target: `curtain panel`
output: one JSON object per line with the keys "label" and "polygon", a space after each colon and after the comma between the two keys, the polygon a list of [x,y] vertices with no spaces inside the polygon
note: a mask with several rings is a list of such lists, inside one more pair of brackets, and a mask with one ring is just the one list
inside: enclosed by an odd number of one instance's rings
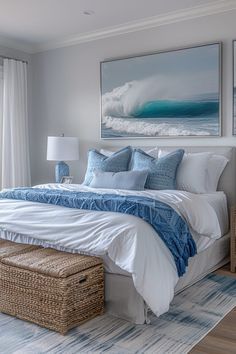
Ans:
{"label": "curtain panel", "polygon": [[[3,115],[3,65],[0,64],[0,170],[1,172],[2,160],[2,139]],[[0,172],[0,188],[2,185],[2,176]]]}
{"label": "curtain panel", "polygon": [[1,188],[8,188],[22,186],[30,186],[30,173],[29,150],[28,122],[27,101],[27,64],[20,61],[11,59],[3,59],[3,94],[2,113],[1,142],[2,149],[1,154]]}

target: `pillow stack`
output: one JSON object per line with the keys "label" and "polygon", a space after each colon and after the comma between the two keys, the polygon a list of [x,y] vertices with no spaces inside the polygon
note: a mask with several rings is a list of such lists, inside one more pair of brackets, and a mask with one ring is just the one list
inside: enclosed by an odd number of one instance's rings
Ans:
{"label": "pillow stack", "polygon": [[[199,194],[203,193],[207,193],[216,192],[220,177],[222,174],[229,160],[225,156],[221,155],[216,155],[212,153],[208,152],[203,152],[201,153],[185,153],[182,161],[179,167],[176,180],[177,184],[177,189]],[[159,150],[158,156],[160,158],[169,154],[170,153],[164,150]]]}
{"label": "pillow stack", "polygon": [[145,151],[128,146],[114,153],[110,151],[104,150],[98,151],[94,149],[89,151],[88,158],[88,166],[83,184],[95,188],[123,189],[130,190],[138,190],[149,189],[158,190],[175,189],[187,191],[193,193],[206,193],[215,192],[221,175],[228,161],[227,158],[221,155],[215,155],[209,152],[195,153],[185,153],[183,149],[179,149],[169,152],[157,148],[149,149]]}
{"label": "pillow stack", "polygon": [[88,165],[83,184],[95,188],[109,188],[116,189],[139,190],[143,190],[144,188],[161,190],[166,189],[176,189],[176,176],[178,167],[184,155],[184,150],[180,149],[158,159],[158,149],[149,149],[147,153],[140,149],[133,149],[129,146],[114,153],[104,150],[100,151],[100,152],[94,149],[89,151],[88,158]]}

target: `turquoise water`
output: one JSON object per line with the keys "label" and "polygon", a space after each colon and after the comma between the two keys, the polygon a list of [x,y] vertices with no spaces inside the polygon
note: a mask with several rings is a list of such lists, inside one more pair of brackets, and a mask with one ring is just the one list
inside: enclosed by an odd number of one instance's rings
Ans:
{"label": "turquoise water", "polygon": [[133,116],[137,118],[151,118],[172,117],[174,118],[179,117],[189,117],[208,116],[217,114],[219,110],[219,101],[182,101],[160,100],[155,101],[149,101],[144,104],[133,113]]}

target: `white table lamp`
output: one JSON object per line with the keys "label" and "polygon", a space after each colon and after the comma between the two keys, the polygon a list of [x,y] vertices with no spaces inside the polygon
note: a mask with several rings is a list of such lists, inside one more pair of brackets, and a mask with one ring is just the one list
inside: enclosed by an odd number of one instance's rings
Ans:
{"label": "white table lamp", "polygon": [[63,135],[59,137],[49,136],[47,143],[47,160],[52,161],[58,161],[55,167],[55,175],[56,183],[60,183],[63,176],[69,176],[69,166],[63,161],[70,161],[79,159],[79,139],[76,137],[64,137],[64,133]]}

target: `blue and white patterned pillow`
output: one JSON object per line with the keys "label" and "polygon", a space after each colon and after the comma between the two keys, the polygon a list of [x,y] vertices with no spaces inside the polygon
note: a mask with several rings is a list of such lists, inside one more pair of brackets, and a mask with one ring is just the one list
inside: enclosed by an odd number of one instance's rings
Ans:
{"label": "blue and white patterned pillow", "polygon": [[176,189],[176,176],[177,170],[179,165],[182,160],[184,153],[184,149],[179,149],[164,156],[158,159],[152,157],[140,149],[136,149],[133,153],[132,159],[131,170],[148,170],[149,172],[148,176],[146,181],[145,188],[150,189],[160,190],[169,189]]}
{"label": "blue and white patterned pillow", "polygon": [[102,154],[94,148],[88,152],[88,160],[87,169],[84,180],[83,185],[90,185],[93,178],[93,173],[97,170],[105,172],[114,172],[127,171],[128,169],[132,153],[132,147],[128,146],[116,152],[108,157]]}

